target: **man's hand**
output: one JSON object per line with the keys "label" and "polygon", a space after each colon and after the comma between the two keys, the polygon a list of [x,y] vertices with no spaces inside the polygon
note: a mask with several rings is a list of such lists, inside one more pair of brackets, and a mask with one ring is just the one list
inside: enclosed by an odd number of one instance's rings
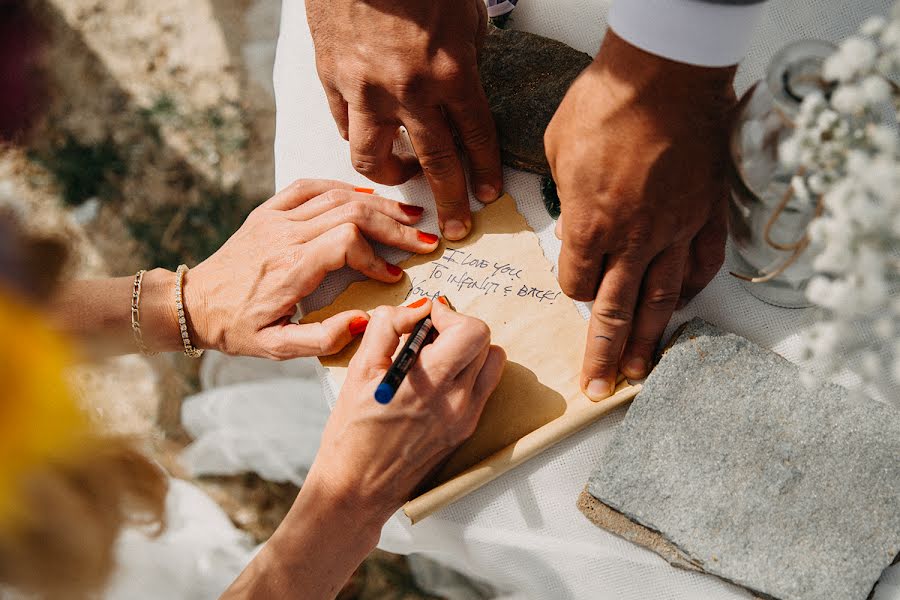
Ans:
{"label": "man's hand", "polygon": [[[341,135],[350,142],[353,167],[369,179],[387,185],[400,185],[422,168],[435,196],[441,229],[446,239],[459,240],[468,233],[471,223],[464,169],[454,142],[454,132],[467,153],[475,196],[484,203],[496,200],[502,188],[502,175],[496,131],[478,73],[477,54],[486,31],[487,15],[483,0],[306,0],[307,15],[316,51],[317,69]],[[417,156],[393,153],[393,142],[401,124],[406,128]]]}
{"label": "man's hand", "polygon": [[708,284],[723,262],[726,231],[725,215],[728,118],[735,99],[731,84],[735,68],[705,68],[670,61],[642,51],[609,31],[594,63],[572,85],[545,133],[545,146],[561,201],[562,215],[557,231],[563,242],[559,268],[560,287],[571,297],[585,301],[594,300],[581,382],[589,397],[598,400],[611,394],[619,367],[629,378],[645,377],[657,344],[677,304],[691,298]]}

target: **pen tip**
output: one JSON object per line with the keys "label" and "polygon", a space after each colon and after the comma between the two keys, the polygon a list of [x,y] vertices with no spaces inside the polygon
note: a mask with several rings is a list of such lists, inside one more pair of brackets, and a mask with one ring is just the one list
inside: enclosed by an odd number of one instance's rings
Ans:
{"label": "pen tip", "polygon": [[389,385],[384,383],[380,383],[376,389],[374,394],[375,400],[381,404],[386,404],[390,402],[395,394],[395,390]]}

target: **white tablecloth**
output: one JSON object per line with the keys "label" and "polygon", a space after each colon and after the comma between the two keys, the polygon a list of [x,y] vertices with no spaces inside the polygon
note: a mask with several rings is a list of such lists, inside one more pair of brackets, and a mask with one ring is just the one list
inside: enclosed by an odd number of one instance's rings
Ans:
{"label": "white tablecloth", "polygon": [[[556,599],[581,598],[617,600],[732,598],[750,598],[748,593],[717,579],[672,568],[660,557],[590,524],[575,507],[575,501],[625,412],[621,410],[416,526],[408,527],[396,516],[384,529],[380,547],[397,552],[422,552],[524,597]],[[368,185],[351,167],[348,146],[337,133],[315,71],[313,48],[306,22],[304,0],[285,0],[274,75],[277,105],[276,182],[279,189],[299,177],[333,178]],[[812,320],[811,311],[778,309],[752,298],[724,269],[709,287],[674,318],[669,330],[695,315],[742,335],[795,361],[799,359],[798,331]],[[887,11],[887,0],[837,1],[772,1],[757,41],[739,72],[737,84],[739,94],[761,76],[770,57],[787,41],[807,37],[837,40],[851,33],[867,15]],[[522,0],[513,16],[513,27],[559,39],[581,50],[595,54],[604,30],[609,0]],[[556,263],[560,245],[553,234],[553,223],[542,207],[537,176],[505,169],[505,186],[539,237],[547,257]],[[393,189],[376,186],[378,193],[406,202],[429,206],[431,194],[422,177]],[[309,310],[328,302],[348,284],[350,274],[340,272],[327,279],[321,290],[304,306]],[[427,211],[424,227],[436,232],[434,209]],[[403,256],[387,251],[385,257],[397,261]],[[563,342],[582,344],[582,339]]]}

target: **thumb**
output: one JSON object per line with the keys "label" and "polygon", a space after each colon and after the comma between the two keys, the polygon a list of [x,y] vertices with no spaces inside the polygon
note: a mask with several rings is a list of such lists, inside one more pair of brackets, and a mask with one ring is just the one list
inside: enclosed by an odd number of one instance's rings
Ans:
{"label": "thumb", "polygon": [[411,333],[415,327],[416,323],[428,315],[432,308],[431,300],[405,307],[394,307],[382,306],[375,309],[365,335],[353,360],[355,368],[361,369],[363,373],[371,374],[377,371],[387,370],[391,366],[392,358],[398,347],[402,335]]}

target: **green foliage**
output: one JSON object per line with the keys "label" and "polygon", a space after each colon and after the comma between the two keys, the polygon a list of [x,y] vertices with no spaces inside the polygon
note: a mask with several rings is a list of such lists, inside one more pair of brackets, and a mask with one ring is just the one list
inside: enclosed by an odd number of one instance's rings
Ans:
{"label": "green foliage", "polygon": [[84,144],[75,139],[71,134],[67,134],[65,141],[61,146],[55,146],[43,153],[31,153],[30,157],[51,172],[61,189],[64,202],[70,205],[78,205],[92,197],[110,198],[116,190],[115,178],[126,173],[126,165],[119,151],[110,139],[94,144]]}
{"label": "green foliage", "polygon": [[132,236],[143,245],[150,261],[154,264],[173,270],[181,263],[195,265],[216,251],[241,225],[249,212],[247,203],[238,189],[223,190],[213,187],[205,187],[201,192],[197,201],[187,204],[164,203],[128,221]]}

